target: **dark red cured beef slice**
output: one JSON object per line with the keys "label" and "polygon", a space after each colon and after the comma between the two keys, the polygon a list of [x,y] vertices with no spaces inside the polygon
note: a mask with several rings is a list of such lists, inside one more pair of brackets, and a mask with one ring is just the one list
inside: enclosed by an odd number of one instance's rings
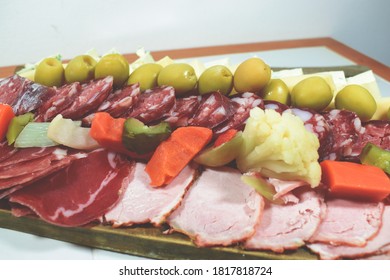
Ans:
{"label": "dark red cured beef slice", "polygon": [[233,112],[232,116],[227,120],[214,128],[214,133],[218,135],[230,129],[243,130],[246,122],[249,117],[250,110],[256,107],[261,107],[259,108],[264,109],[264,103],[262,99],[256,95],[248,92],[232,98],[231,101]]}
{"label": "dark red cured beef slice", "polygon": [[194,115],[198,108],[200,104],[201,98],[201,96],[189,96],[191,97],[180,98],[176,100],[176,103],[173,109],[168,113],[167,117],[164,121],[168,122],[171,126],[172,127],[180,127],[187,126],[189,121]]}
{"label": "dark red cured beef slice", "polygon": [[81,87],[80,83],[76,82],[74,83],[65,85],[56,90],[56,94],[54,95],[48,100],[39,107],[37,111],[37,115],[36,121],[49,121],[53,119],[60,112],[64,110],[71,105],[80,93],[81,91]]}
{"label": "dark red cured beef slice", "polygon": [[8,145],[7,141],[3,141],[5,142],[0,142],[0,164],[1,166],[1,162],[9,158],[14,155],[17,151],[17,149],[12,146]]}
{"label": "dark red cured beef slice", "polygon": [[111,153],[105,150],[95,150],[86,156],[75,161],[67,168],[58,172],[14,193],[10,197],[10,202],[17,203],[28,207],[44,220],[50,223],[62,226],[78,226],[86,224],[99,218],[110,209],[119,201],[121,194],[127,186],[131,178],[133,163],[126,160],[118,154]]}
{"label": "dark red cured beef slice", "polygon": [[18,204],[13,204],[11,208],[11,212],[13,216],[17,217],[32,216],[36,216],[34,212],[29,208]]}
{"label": "dark red cured beef slice", "polygon": [[1,190],[0,191],[0,200],[6,197],[12,193],[24,187],[23,185],[19,185],[9,188]]}
{"label": "dark red cured beef slice", "polygon": [[320,161],[324,159],[329,156],[332,150],[334,144],[333,135],[331,128],[324,116],[316,112],[311,110],[305,109],[291,108],[293,109],[288,110],[293,114],[299,117],[304,123],[306,130],[315,134],[319,140],[320,146],[318,151],[319,155],[319,159]]}
{"label": "dark red cured beef slice", "polygon": [[82,90],[81,92],[71,105],[71,106],[64,110],[58,113],[63,115],[64,118],[70,118],[76,120],[81,119],[97,109],[102,102],[106,99],[112,90],[113,86],[113,79],[111,76],[105,77],[107,78],[92,81],[82,86]]}
{"label": "dark red cured beef slice", "polygon": [[29,161],[34,159],[46,156],[55,152],[56,151],[66,153],[66,151],[64,150],[58,149],[57,147],[53,147],[37,148],[33,147],[35,148],[29,148],[17,149],[13,148],[12,155],[10,156],[6,159],[2,161],[0,161],[0,170],[6,166],[14,165],[17,164],[21,163],[25,161]]}
{"label": "dark red cured beef slice", "polygon": [[0,103],[2,103],[7,104],[12,106],[16,101],[18,99],[24,88],[27,83],[32,83],[32,82],[20,76],[15,74],[16,75],[11,76],[0,81]]}
{"label": "dark red cured beef slice", "polygon": [[364,128],[362,126],[361,121],[355,113],[349,111],[333,109],[323,115],[328,123],[331,129],[331,133],[333,137],[333,145],[331,150],[329,154],[324,159],[338,160],[347,159],[351,159],[355,158],[359,155],[353,152],[353,148],[354,144],[361,139],[364,132]]}
{"label": "dark red cured beef slice", "polygon": [[270,109],[274,110],[279,113],[281,113],[286,110],[289,109],[289,106],[286,105],[276,101],[270,100],[264,100],[264,108],[266,109]]}
{"label": "dark red cured beef slice", "polygon": [[40,107],[44,103],[56,94],[56,90],[52,87],[48,87],[35,83],[26,83],[24,88],[22,92],[16,101],[13,105],[13,109],[16,115],[20,115],[29,112],[33,111]]}
{"label": "dark red cured beef slice", "polygon": [[148,90],[141,94],[137,101],[129,112],[124,115],[124,117],[132,117],[137,119],[141,121],[146,124],[152,123],[161,119],[174,107],[176,101],[174,89],[173,87],[168,86],[166,87],[161,87]]}
{"label": "dark red cured beef slice", "polygon": [[230,118],[233,114],[234,110],[233,105],[230,99],[218,92],[214,92],[203,96],[202,97],[201,103],[197,111],[194,116],[189,122],[190,125],[197,126],[206,127],[212,129]]}

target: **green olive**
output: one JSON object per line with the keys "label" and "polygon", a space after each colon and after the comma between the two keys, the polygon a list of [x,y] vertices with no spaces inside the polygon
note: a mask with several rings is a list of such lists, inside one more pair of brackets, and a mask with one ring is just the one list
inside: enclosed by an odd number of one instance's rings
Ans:
{"label": "green olive", "polygon": [[60,61],[55,58],[46,58],[40,62],[35,71],[34,80],[36,82],[43,85],[48,86],[54,86],[58,87],[62,85],[64,81],[64,69],[61,61]]}
{"label": "green olive", "polygon": [[158,76],[158,85],[161,86],[165,85],[174,87],[176,95],[182,95],[194,89],[197,84],[197,79],[194,68],[188,64],[184,63],[176,63],[165,66],[160,72]]}
{"label": "green olive", "polygon": [[200,95],[205,94],[211,92],[218,91],[225,95],[229,95],[233,87],[233,75],[230,70],[226,67],[221,65],[216,65],[207,69],[203,72],[199,78],[198,85],[198,90]]}
{"label": "green olive", "polygon": [[359,117],[363,121],[369,121],[376,111],[377,107],[376,101],[367,89],[359,85],[348,85],[341,90],[336,96],[335,101],[335,107],[338,109],[344,109],[355,112]]}
{"label": "green olive", "polygon": [[262,89],[261,94],[264,100],[270,100],[279,102],[283,104],[290,105],[291,101],[291,98],[288,86],[280,79],[273,79]]}
{"label": "green olive", "polygon": [[141,91],[145,91],[145,90],[153,88],[157,86],[157,78],[159,73],[163,68],[160,64],[154,63],[148,63],[140,66],[132,72],[128,80],[127,84],[132,84],[139,83]]}
{"label": "green olive", "polygon": [[87,55],[79,55],[70,60],[65,69],[65,79],[67,83],[80,82],[85,82],[90,80],[94,78],[94,74],[96,62],[91,56]]}
{"label": "green olive", "polygon": [[127,80],[129,76],[129,64],[126,59],[122,55],[118,54],[109,54],[102,57],[96,65],[95,68],[95,78],[103,78],[107,76],[113,76],[114,82],[114,87],[118,88],[124,84]]}
{"label": "green olive", "polygon": [[326,80],[321,77],[317,76],[312,76],[301,81],[294,86],[291,92],[291,101],[293,106],[301,108],[305,108],[312,109],[316,111],[321,111],[329,105],[333,98],[333,94],[331,89]]}

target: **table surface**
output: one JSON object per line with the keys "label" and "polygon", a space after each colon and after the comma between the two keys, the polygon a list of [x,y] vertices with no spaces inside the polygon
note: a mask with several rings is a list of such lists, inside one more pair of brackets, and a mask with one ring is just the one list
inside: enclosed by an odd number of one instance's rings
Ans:
{"label": "table surface", "polygon": [[[370,67],[375,73],[379,88],[383,96],[390,96],[390,68],[330,38],[311,39],[247,44],[238,45],[222,46],[189,49],[152,52],[155,60],[167,55],[175,59],[185,59],[189,61],[195,58],[205,62],[228,58],[232,64],[237,64],[250,57],[257,56],[263,59],[272,67],[313,67],[342,66],[358,64]],[[0,228],[0,260],[11,259],[15,260],[30,259],[46,260],[51,259],[77,259],[88,260],[95,259],[106,260],[145,259],[140,257],[80,246],[64,242]],[[10,75],[14,72],[15,66],[0,67],[0,77],[5,77]],[[127,58],[130,62],[135,60],[136,56],[128,53]]]}

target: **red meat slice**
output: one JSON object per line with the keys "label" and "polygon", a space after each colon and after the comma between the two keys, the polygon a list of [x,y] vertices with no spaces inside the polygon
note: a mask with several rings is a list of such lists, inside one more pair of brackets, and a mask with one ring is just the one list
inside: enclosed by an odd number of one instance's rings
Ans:
{"label": "red meat slice", "polygon": [[80,83],[76,82],[74,83],[65,85],[60,88],[56,90],[56,94],[40,106],[37,111],[37,116],[36,121],[48,121],[52,120],[55,116],[68,107],[76,100],[79,95],[81,91],[81,87]]}
{"label": "red meat slice", "polygon": [[145,171],[145,164],[141,163],[136,163],[134,172],[134,176],[126,190],[122,198],[114,208],[104,215],[107,222],[112,223],[114,227],[125,226],[129,226],[133,224],[147,223],[149,222],[156,226],[158,226],[164,222],[166,217],[179,205],[185,193],[194,179],[196,170],[188,166],[168,185],[163,188],[155,188],[150,186],[150,179]]}
{"label": "red meat slice", "polygon": [[102,79],[90,81],[90,82],[82,86],[81,92],[78,96],[72,103],[69,107],[59,113],[63,115],[64,118],[70,118],[76,120],[82,119],[83,117],[88,115],[96,110],[99,106],[108,96],[112,90],[113,84],[113,79],[112,75]]}
{"label": "red meat slice", "polygon": [[132,117],[137,119],[146,124],[148,124],[160,120],[173,109],[176,102],[174,88],[169,86],[164,87],[160,87],[148,90],[141,94],[137,101],[129,112],[124,115],[124,117]]}
{"label": "red meat slice", "polygon": [[58,147],[49,147],[39,148],[34,147],[32,148],[25,148],[21,149],[11,148],[13,149],[10,156],[2,161],[0,161],[0,170],[5,167],[21,163],[27,161],[46,156],[50,154],[54,153],[58,154],[58,156],[65,154],[66,156],[67,151],[63,149],[59,149]]}
{"label": "red meat slice", "polygon": [[2,103],[7,104],[11,106],[16,102],[23,91],[24,88],[27,83],[31,83],[32,82],[16,74],[12,76],[11,76],[0,81],[0,103]]}
{"label": "red meat slice", "polygon": [[264,108],[267,109],[275,110],[277,112],[281,114],[284,111],[290,108],[286,105],[276,101],[270,100],[264,100]]}
{"label": "red meat slice", "polygon": [[300,201],[295,204],[278,205],[266,202],[260,222],[256,227],[255,234],[246,241],[244,245],[246,249],[259,250],[271,250],[280,253],[290,249],[296,249],[304,245],[305,241],[309,240],[318,228],[326,210],[325,205],[322,201],[321,197],[313,191],[303,191],[296,195]]}
{"label": "red meat slice", "polygon": [[320,242],[335,245],[339,245],[364,246],[370,238],[377,234],[381,225],[383,209],[384,208],[383,203],[365,203],[360,201],[356,201],[340,199],[331,199],[326,202],[327,206],[327,213],[316,234],[311,238],[310,242]]}
{"label": "red meat slice", "polygon": [[167,222],[171,226],[173,231],[181,232],[191,237],[197,246],[207,246],[222,245],[227,246],[246,239],[254,233],[254,229],[260,218],[264,202],[262,197],[252,188],[248,186],[241,181],[241,173],[231,168],[225,167],[218,169],[206,169],[187,192],[180,206],[168,217]]}
{"label": "red meat slice", "polygon": [[5,142],[0,142],[0,165],[1,167],[1,163],[9,158],[14,155],[17,151],[17,149],[12,146],[8,145],[7,141],[3,141]]}
{"label": "red meat slice", "polygon": [[329,259],[352,258],[357,258],[375,255],[382,255],[386,254],[390,252],[390,238],[389,240],[390,232],[390,205],[385,205],[383,213],[382,225],[377,235],[368,241],[366,245],[362,247],[342,245],[338,246],[335,246],[322,243],[316,243],[307,245],[311,250],[319,255],[321,259]]}
{"label": "red meat slice", "polygon": [[176,100],[176,103],[173,109],[167,114],[167,118],[164,121],[168,122],[171,126],[172,127],[180,127],[187,126],[189,122],[189,121],[194,115],[198,108],[200,104],[201,98],[201,96],[192,96],[188,97],[182,98]]}
{"label": "red meat slice", "polygon": [[33,210],[39,217],[48,222],[62,226],[77,226],[86,224],[100,217],[114,206],[120,198],[121,194],[127,186],[130,180],[133,165],[130,161],[125,160],[118,154],[111,153],[105,150],[95,150],[84,157],[74,161],[69,167],[44,178],[28,187],[11,194],[10,201],[16,203],[26,206]]}

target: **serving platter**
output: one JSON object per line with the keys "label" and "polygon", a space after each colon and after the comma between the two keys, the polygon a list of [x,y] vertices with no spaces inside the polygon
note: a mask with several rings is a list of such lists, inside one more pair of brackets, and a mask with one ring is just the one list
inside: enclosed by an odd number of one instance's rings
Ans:
{"label": "serving platter", "polygon": [[[316,255],[304,248],[282,254],[278,254],[266,251],[250,251],[242,249],[239,245],[230,247],[223,247],[201,248],[196,247],[188,237],[178,233],[164,234],[165,228],[157,228],[147,225],[115,229],[110,226],[97,224],[91,224],[87,226],[67,228],[49,224],[35,217],[25,217],[15,218],[7,207],[0,204],[0,227],[26,233],[95,248],[155,259],[317,259]],[[318,72],[343,70],[346,77],[349,77],[373,69],[375,73],[386,79],[386,71],[384,76],[380,67],[373,60],[360,57],[348,57],[351,61],[360,62],[365,65],[351,65],[316,67],[303,67],[303,73],[308,74]],[[217,47],[206,49],[180,50],[153,53],[156,59],[160,58],[164,54],[174,58],[194,57],[238,52],[235,47],[223,46],[217,52]],[[241,45],[240,51],[268,50],[272,48],[265,43]],[[13,66],[0,68],[0,78],[13,73],[17,67]],[[317,45],[330,44],[327,38],[324,42],[308,40],[310,46]],[[301,45],[295,45],[291,42],[285,42],[285,48],[303,47]],[[271,66],[274,71],[293,67],[275,67]],[[129,61],[134,60],[134,53],[127,55]],[[274,48],[282,48],[282,44],[278,42]]]}

